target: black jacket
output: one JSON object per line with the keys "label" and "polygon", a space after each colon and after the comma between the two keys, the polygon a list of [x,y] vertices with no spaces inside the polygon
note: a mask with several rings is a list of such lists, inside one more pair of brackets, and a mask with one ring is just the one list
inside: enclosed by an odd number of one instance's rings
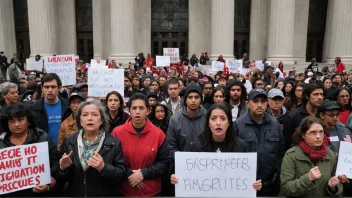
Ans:
{"label": "black jacket", "polygon": [[274,176],[280,176],[281,163],[285,152],[285,145],[283,136],[281,128],[279,122],[272,116],[267,113],[265,113],[263,121],[261,124],[257,124],[250,115],[248,111],[244,116],[239,117],[234,123],[234,129],[236,136],[242,139],[248,144],[249,148],[249,152],[257,152],[257,179],[262,179],[263,189],[270,190]]}
{"label": "black jacket", "polygon": [[103,170],[100,172],[90,166],[84,173],[78,154],[78,147],[77,140],[79,132],[76,133],[72,134],[65,139],[60,150],[63,153],[69,153],[73,151],[72,158],[72,165],[64,171],[61,171],[58,165],[57,171],[60,181],[68,181],[69,185],[67,192],[69,197],[95,197],[118,196],[116,187],[118,183],[127,178],[126,173],[126,169],[124,163],[124,158],[122,148],[119,140],[115,138],[108,133],[105,133],[105,139],[99,153],[104,160],[105,165]]}
{"label": "black jacket", "polygon": [[[60,158],[60,154],[58,151],[56,146],[52,141],[48,134],[42,130],[38,128],[35,130],[31,130],[27,139],[23,144],[24,145],[25,145],[44,142],[48,142],[49,156],[49,157],[51,176],[57,180],[56,173],[57,168]],[[34,193],[32,188],[28,189],[11,193],[2,195],[0,195],[0,197],[29,197],[40,196],[38,197],[44,196],[42,197],[49,196],[56,194],[54,193],[56,189],[52,189],[51,191],[40,193]],[[2,149],[14,146],[16,146],[10,142],[10,133],[5,132],[0,135],[0,149]]]}
{"label": "black jacket", "polygon": [[283,124],[283,133],[285,141],[286,146],[286,150],[289,150],[287,149],[291,148],[292,140],[292,136],[296,128],[299,127],[300,124],[302,120],[306,117],[310,115],[306,109],[306,105],[304,103],[297,108],[292,111],[285,116]]}
{"label": "black jacket", "polygon": [[[30,108],[35,114],[36,122],[36,126],[41,129],[47,132],[48,132],[48,118],[47,113],[44,106],[44,98],[40,98],[42,99],[35,101],[30,107]],[[61,116],[62,120],[70,116],[70,111],[66,111],[69,107],[69,101],[59,96],[59,100],[61,101]]]}
{"label": "black jacket", "polygon": [[111,134],[114,128],[121,125],[125,123],[126,121],[130,116],[130,115],[125,112],[124,111],[122,116],[117,115],[114,120],[110,115],[108,110],[107,109],[106,114],[109,118],[109,133]]}

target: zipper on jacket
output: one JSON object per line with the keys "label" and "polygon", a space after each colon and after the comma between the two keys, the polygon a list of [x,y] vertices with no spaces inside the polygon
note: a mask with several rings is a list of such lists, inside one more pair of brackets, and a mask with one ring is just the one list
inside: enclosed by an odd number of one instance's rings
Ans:
{"label": "zipper on jacket", "polygon": [[84,179],[85,193],[85,197],[87,197],[86,194],[86,176],[84,172]]}

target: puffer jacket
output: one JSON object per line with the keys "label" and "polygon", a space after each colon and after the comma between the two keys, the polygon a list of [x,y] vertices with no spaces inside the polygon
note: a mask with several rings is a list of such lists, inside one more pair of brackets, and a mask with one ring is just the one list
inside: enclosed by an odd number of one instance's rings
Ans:
{"label": "puffer jacket", "polygon": [[206,117],[205,118],[206,113],[206,109],[200,105],[200,110],[196,116],[192,117],[189,115],[186,109],[188,107],[183,107],[182,111],[178,113],[171,117],[169,124],[167,135],[168,144],[169,144],[172,155],[177,151],[189,151],[190,143],[197,139],[204,131],[204,125]]}
{"label": "puffer jacket", "polygon": [[[34,143],[48,142],[49,155],[49,159],[51,175],[53,178],[57,179],[56,174],[57,167],[59,163],[60,158],[60,154],[57,149],[55,144],[52,141],[48,134],[42,130],[38,128],[35,130],[31,130],[27,139],[22,145],[36,144]],[[32,188],[27,189],[7,194],[1,195],[0,196],[0,197],[4,196],[5,197],[40,197],[53,196],[58,189],[54,188],[47,192],[40,193],[34,193]],[[15,146],[15,145],[11,143],[10,138],[10,133],[6,132],[5,132],[0,135],[0,149],[2,149]]]}
{"label": "puffer jacket", "polygon": [[99,152],[104,161],[104,169],[100,172],[90,166],[85,172],[80,163],[77,140],[79,133],[79,131],[68,136],[63,143],[60,150],[62,154],[73,152],[71,157],[72,165],[63,171],[60,170],[59,165],[56,171],[61,182],[68,181],[68,187],[67,192],[69,197],[104,197],[119,196],[117,189],[117,184],[126,179],[127,179],[126,170],[124,163],[124,157],[120,141],[109,134],[110,133],[105,132],[105,138],[102,146]]}
{"label": "puffer jacket", "polygon": [[[280,194],[285,196],[294,197],[316,197],[337,196],[341,194],[343,190],[343,187],[341,183],[336,186],[337,190],[333,191],[328,185],[329,179],[335,175],[337,163],[337,157],[335,153],[327,146],[328,151],[326,156],[323,159],[316,163],[312,162],[306,154],[304,154],[300,146],[295,146],[288,150],[285,155],[282,162],[281,181],[281,190]],[[315,183],[309,181],[308,174],[311,169],[316,166],[318,166],[321,173],[321,177],[313,182]]]}
{"label": "puffer jacket", "polygon": [[265,190],[269,190],[273,184],[272,182],[273,178],[279,176],[282,159],[284,155],[285,151],[285,147],[284,140],[281,128],[279,123],[274,117],[267,113],[264,114],[264,118],[262,123],[258,124],[254,121],[249,112],[245,115],[240,117],[233,123],[235,135],[240,138],[248,144],[249,148],[249,152],[257,152],[257,178],[262,180],[263,187],[262,191]]}

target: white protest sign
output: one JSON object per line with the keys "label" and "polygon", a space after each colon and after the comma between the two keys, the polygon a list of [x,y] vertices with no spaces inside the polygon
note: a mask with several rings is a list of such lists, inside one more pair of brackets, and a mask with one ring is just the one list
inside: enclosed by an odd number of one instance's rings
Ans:
{"label": "white protest sign", "polygon": [[29,71],[33,70],[42,71],[43,65],[43,60],[35,61],[35,59],[26,59],[26,70],[30,70]]}
{"label": "white protest sign", "polygon": [[170,58],[170,63],[178,63],[179,61],[179,48],[163,48],[163,56],[169,56]]}
{"label": "white protest sign", "polygon": [[178,178],[178,184],[175,185],[176,197],[256,197],[256,190],[251,186],[256,180],[257,153],[218,153],[176,152],[175,155],[175,173]]}
{"label": "white protest sign", "polygon": [[241,73],[242,75],[246,75],[250,70],[249,68],[242,68],[242,72]]}
{"label": "white protest sign", "polygon": [[343,174],[347,176],[348,178],[352,179],[352,143],[341,141],[340,144],[340,146],[338,158],[338,162],[336,172],[336,176],[342,175]]}
{"label": "white protest sign", "polygon": [[124,96],[124,69],[120,69],[98,68],[92,68],[92,67],[88,69],[88,96],[97,97],[106,97],[107,94],[112,91],[116,91],[120,93],[123,98]]}
{"label": "white protest sign", "polygon": [[258,69],[263,70],[264,68],[264,63],[263,65],[262,60],[257,60],[256,62],[255,60],[255,65]]}
{"label": "white protest sign", "polygon": [[48,56],[44,57],[44,67],[47,73],[55,73],[60,77],[63,86],[71,85],[75,85],[76,83],[76,74],[75,59],[74,55],[59,55],[55,56]]}
{"label": "white protest sign", "polygon": [[227,66],[229,70],[230,73],[242,73],[242,62],[244,61],[240,60],[228,60],[227,62]]}
{"label": "white protest sign", "polygon": [[106,65],[106,60],[91,59],[91,61],[90,66],[93,67],[99,67],[104,68]]}
{"label": "white protest sign", "polygon": [[170,56],[156,56],[156,66],[160,67],[169,66],[170,66]]}
{"label": "white protest sign", "polygon": [[212,70],[216,72],[219,71],[223,71],[224,69],[224,63],[219,61],[212,61]]}
{"label": "white protest sign", "polygon": [[22,190],[34,187],[38,185],[43,185],[51,183],[50,167],[49,162],[48,142],[43,142],[41,143],[33,144],[10,147],[0,150],[0,195]]}

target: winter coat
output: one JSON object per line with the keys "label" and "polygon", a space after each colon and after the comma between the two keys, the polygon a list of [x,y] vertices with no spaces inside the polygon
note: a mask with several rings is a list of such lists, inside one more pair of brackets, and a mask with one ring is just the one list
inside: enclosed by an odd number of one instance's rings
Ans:
{"label": "winter coat", "polygon": [[240,117],[233,123],[235,135],[240,138],[248,144],[249,148],[249,152],[257,152],[258,159],[257,160],[257,179],[262,179],[263,189],[261,190],[269,190],[273,184],[272,182],[273,178],[279,176],[282,158],[283,158],[285,151],[285,145],[283,136],[281,128],[279,123],[274,117],[267,113],[264,114],[264,118],[262,123],[258,124],[254,121],[249,112],[248,111],[245,115]]}
{"label": "winter coat", "polygon": [[[280,124],[283,124],[285,116],[287,112],[287,111],[286,109],[283,105],[280,112],[280,115],[276,118],[277,120]],[[270,108],[268,105],[266,112],[271,115],[274,116],[270,110]]]}
{"label": "winter coat", "polygon": [[132,170],[140,170],[144,178],[143,183],[145,184],[144,188],[140,189],[136,187],[132,187],[127,180],[122,182],[119,188],[119,192],[124,196],[130,197],[134,196],[145,197],[155,196],[161,192],[161,177],[168,169],[171,158],[170,151],[166,141],[166,137],[163,131],[156,127],[146,118],[146,123],[141,133],[138,135],[132,123],[132,119],[131,118],[126,121],[126,123],[114,129],[112,135],[120,140],[124,154],[128,177],[132,174]]}
{"label": "winter coat", "polygon": [[[38,143],[47,142],[48,144],[49,154],[49,158],[51,177],[55,178],[57,181],[56,173],[57,167],[59,163],[60,158],[60,154],[57,149],[55,144],[52,141],[48,134],[44,131],[38,128],[35,130],[31,130],[27,139],[22,145],[26,145]],[[35,197],[48,196],[52,196],[52,194],[55,189],[52,189],[51,191],[40,193],[34,193],[32,188],[27,189],[7,194],[1,195],[0,196],[1,197]],[[15,146],[15,145],[11,143],[10,138],[10,133],[6,132],[5,132],[0,135],[0,149],[2,149]]]}
{"label": "winter coat", "polygon": [[182,111],[178,113],[171,117],[167,134],[167,138],[170,148],[172,155],[177,151],[189,151],[190,143],[197,139],[204,131],[204,125],[206,117],[206,109],[200,105],[200,110],[196,116],[192,117],[189,115],[186,109],[188,107],[183,107]]}
{"label": "winter coat", "polygon": [[[323,159],[316,163],[312,162],[308,156],[304,154],[301,148],[297,145],[287,151],[284,157],[282,162],[281,177],[281,190],[280,194],[285,196],[296,197],[316,197],[337,196],[341,194],[343,190],[342,184],[341,183],[336,186],[336,191],[334,191],[328,186],[328,182],[331,177],[335,176],[336,169],[337,163],[337,157],[335,153],[327,146],[328,151],[326,156]],[[308,173],[314,166],[318,166],[321,173],[321,177],[313,182],[315,183],[309,181]]]}
{"label": "winter coat", "polygon": [[332,141],[335,140],[330,138],[330,146],[331,150],[337,153],[339,152],[340,142],[340,141],[344,141],[344,138],[346,138],[346,136],[350,136],[351,138],[352,133],[350,132],[352,132],[349,128],[345,127],[345,125],[339,122],[338,122],[336,126],[335,127],[337,134],[331,134],[330,132],[330,137],[337,135],[338,139],[338,141]]}
{"label": "winter coat", "polygon": [[65,138],[70,135],[76,132],[77,131],[77,127],[75,117],[74,119],[73,114],[70,115],[70,116],[61,123],[59,134],[57,147],[60,149],[60,147]]}
{"label": "winter coat", "polygon": [[7,80],[13,83],[18,84],[20,83],[20,79],[19,78],[22,73],[20,69],[17,65],[13,63],[13,64],[10,65],[7,69],[6,76]]}
{"label": "winter coat", "polygon": [[[249,148],[247,144],[242,140],[239,138],[237,138],[236,143],[237,144],[235,148],[232,150],[230,151],[226,150],[228,151],[219,150],[222,152],[249,152]],[[191,142],[190,148],[190,152],[205,152],[202,148],[201,138],[197,138],[195,141]]]}
{"label": "winter coat", "polygon": [[120,117],[118,117],[114,119],[111,118],[108,110],[107,109],[106,113],[109,119],[109,133],[111,134],[114,128],[115,128],[125,123],[130,116],[130,115],[123,111],[122,116],[116,115]]}
{"label": "winter coat", "polygon": [[[47,132],[49,127],[48,124],[48,118],[46,110],[44,106],[44,98],[40,98],[42,99],[35,101],[32,105],[31,103],[30,109],[35,113],[36,125],[39,128]],[[61,117],[63,118],[67,118],[72,112],[66,110],[69,109],[69,105],[70,107],[68,100],[65,99],[59,96],[59,100],[61,101]]]}
{"label": "winter coat", "polygon": [[126,170],[124,163],[124,157],[120,141],[106,132],[104,141],[102,146],[98,153],[103,158],[105,166],[101,172],[90,166],[85,172],[83,169],[80,161],[77,140],[79,133],[79,131],[68,136],[61,145],[60,151],[67,154],[73,151],[71,159],[72,161],[72,165],[63,171],[62,172],[58,165],[57,172],[61,182],[68,181],[68,187],[67,192],[69,197],[96,197],[119,196],[117,189],[117,184],[127,179]]}
{"label": "winter coat", "polygon": [[351,112],[345,124],[346,127],[352,130],[352,114]]}
{"label": "winter coat", "polygon": [[286,150],[289,150],[287,149],[291,148],[292,140],[292,136],[297,127],[299,127],[299,126],[301,122],[305,117],[310,116],[310,115],[307,110],[305,104],[303,104],[301,105],[286,115],[284,119],[283,126],[283,133],[285,141],[286,146]]}

